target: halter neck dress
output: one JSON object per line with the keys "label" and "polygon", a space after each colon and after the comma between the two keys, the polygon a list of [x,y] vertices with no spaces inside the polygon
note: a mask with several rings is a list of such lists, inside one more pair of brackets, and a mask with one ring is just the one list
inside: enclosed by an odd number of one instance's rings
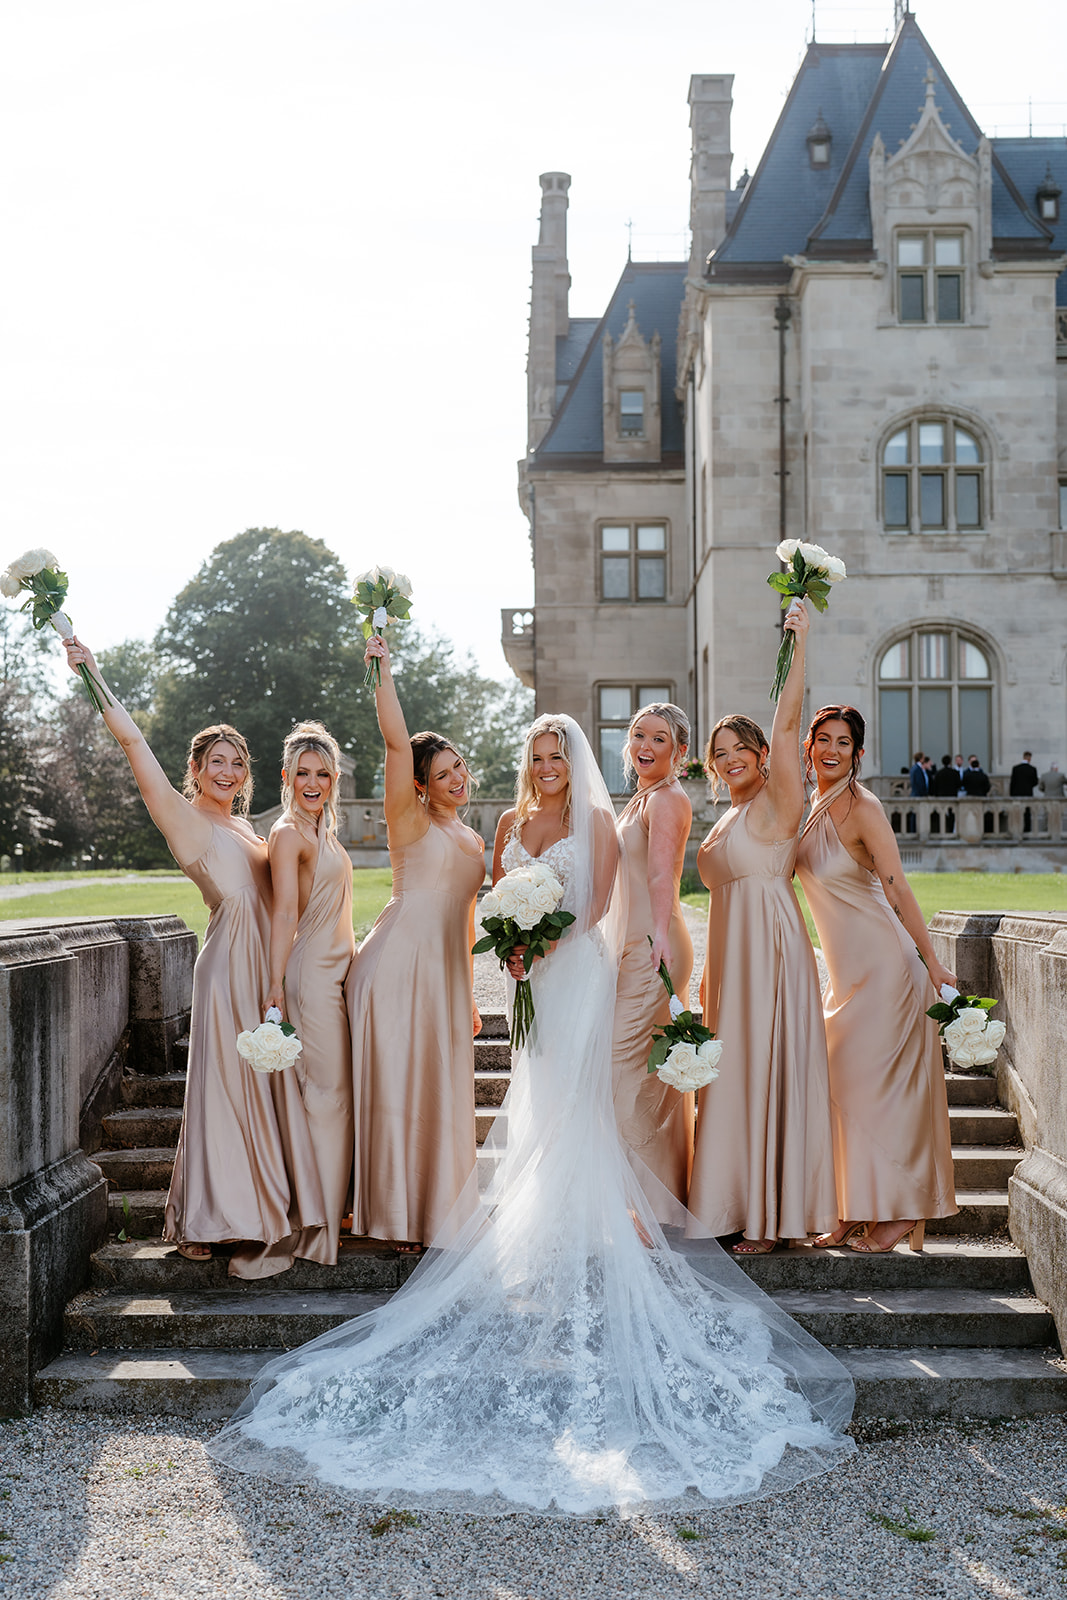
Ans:
{"label": "halter neck dress", "polygon": [[164,1239],[179,1242],[247,1241],[231,1255],[230,1274],[258,1278],[276,1274],[288,1266],[291,1254],[272,1255],[271,1248],[301,1229],[320,1228],[326,1220],[322,1192],[298,1077],[292,1067],[268,1075],[255,1072],[237,1053],[237,1033],[257,1027],[269,984],[267,960],[272,898],[265,842],[251,832],[211,822],[211,843],[199,858],[181,869],[200,891],[211,913],[204,941],[195,965],[185,1106],[165,1212]]}
{"label": "halter neck dress", "polygon": [[470,908],[485,875],[484,850],[464,845],[456,833],[432,823],[414,844],[390,850],[393,895],[354,957],[345,986],[352,1041],[355,1136],[353,1233],[384,1239],[427,1243],[437,1234],[475,1166],[473,1003],[469,926]]}
{"label": "halter neck dress", "polygon": [[[694,1095],[680,1093],[646,1070],[654,1029],[669,1020],[669,1000],[660,978],[651,963],[648,939],[653,926],[648,877],[649,830],[646,813],[648,799],[663,783],[635,793],[616,823],[621,855],[619,871],[624,875],[627,894],[627,932],[617,982],[613,1037],[613,1097],[619,1133],[659,1181],[682,1203],[686,1201],[693,1150]],[[693,961],[693,944],[680,906],[679,889],[685,846],[683,841],[674,870],[674,901],[669,930],[672,984],[679,998],[687,1004]]]}
{"label": "halter neck dress", "polygon": [[748,1239],[798,1238],[830,1228],[837,1220],[832,1152],[826,1047],[815,957],[791,882],[797,847],[796,836],[768,843],[754,836],[747,823],[751,801],[724,814],[701,846],[698,862],[701,877],[711,891],[704,982],[704,1022],[724,1044],[719,1078],[698,1093],[697,1125],[689,1207],[703,1232],[719,1237],[741,1231]]}
{"label": "halter neck dress", "polygon": [[936,998],[927,972],[913,942],[892,911],[878,876],[856,862],[839,839],[829,808],[849,785],[845,778],[816,800],[800,841],[796,868],[817,927],[829,977],[822,996],[826,1030],[839,1218],[846,1220],[895,1220],[945,1217],[956,1213],[950,1128],[942,1053],[936,1025],[925,1013]]}

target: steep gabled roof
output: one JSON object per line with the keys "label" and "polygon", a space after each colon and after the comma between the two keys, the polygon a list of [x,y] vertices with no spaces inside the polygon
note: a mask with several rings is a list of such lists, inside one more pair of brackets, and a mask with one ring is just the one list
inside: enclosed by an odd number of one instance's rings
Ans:
{"label": "steep gabled roof", "polygon": [[[788,278],[785,256],[807,253],[827,257],[862,254],[872,249],[868,157],[877,132],[891,155],[905,142],[922,113],[928,70],[936,79],[936,99],[948,132],[973,156],[982,133],[910,13],[905,15],[892,44],[810,45],[767,146],[723,240],[709,260],[709,276],[716,280]],[[1046,252],[1050,236],[999,157],[1000,140],[992,151],[994,244]],[[805,139],[821,113],[833,136],[828,167],[811,167]]]}
{"label": "steep gabled roof", "polygon": [[634,300],[636,323],[646,341],[658,332],[661,338],[661,459],[680,458],[685,444],[682,417],[674,394],[676,335],[687,269],[686,263],[627,263],[602,319],[572,319],[568,336],[557,340],[557,395],[562,394],[552,425],[534,453],[533,464],[543,466],[562,465],[577,457],[603,461],[603,336],[608,331],[616,341],[626,328],[629,300]]}
{"label": "steep gabled roof", "polygon": [[[983,134],[910,13],[905,16],[893,42],[823,218],[812,231],[808,246],[811,254],[833,254],[833,244],[866,243],[871,240],[868,157],[875,134],[879,133],[890,156],[907,141],[921,114],[925,98],[927,73],[932,73],[936,86],[936,102],[945,128],[968,155],[974,156]],[[994,241],[1021,241],[1046,250],[1049,232],[1034,215],[995,155],[992,164],[992,228]]]}

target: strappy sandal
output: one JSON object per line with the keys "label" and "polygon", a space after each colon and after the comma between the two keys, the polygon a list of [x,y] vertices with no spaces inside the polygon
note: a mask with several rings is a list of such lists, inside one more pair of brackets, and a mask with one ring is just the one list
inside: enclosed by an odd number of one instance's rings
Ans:
{"label": "strappy sandal", "polygon": [[887,1245],[877,1245],[867,1237],[848,1246],[854,1252],[867,1255],[891,1253],[904,1238],[908,1238],[910,1250],[920,1254],[923,1250],[925,1226],[925,1219],[920,1219],[913,1224],[906,1225]]}
{"label": "strappy sandal", "polygon": [[849,1240],[866,1228],[867,1224],[863,1221],[848,1224],[843,1233],[839,1236],[833,1231],[813,1237],[810,1242],[813,1247],[822,1249],[846,1246]]}
{"label": "strappy sandal", "polygon": [[195,1262],[205,1262],[213,1259],[213,1250],[211,1245],[206,1243],[186,1242],[176,1242],[173,1248],[185,1259]]}
{"label": "strappy sandal", "polygon": [[743,1239],[731,1247],[731,1254],[745,1257],[754,1256],[760,1256],[772,1253],[783,1242],[777,1239],[752,1241],[754,1240]]}

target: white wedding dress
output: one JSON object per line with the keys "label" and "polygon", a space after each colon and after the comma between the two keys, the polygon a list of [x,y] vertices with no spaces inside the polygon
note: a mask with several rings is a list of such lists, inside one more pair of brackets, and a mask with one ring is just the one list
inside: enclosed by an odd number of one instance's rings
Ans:
{"label": "white wedding dress", "polygon": [[[249,1397],[210,1448],[217,1461],[286,1481],[317,1480],[392,1506],[500,1513],[525,1508],[551,1513],[703,1507],[770,1494],[834,1465],[855,1447],[844,1431],[853,1409],[853,1383],[843,1367],[763,1295],[715,1244],[700,1245],[700,1273],[669,1247],[644,1190],[654,1182],[619,1141],[612,1104],[610,1052],[616,969],[611,917],[592,924],[593,809],[611,810],[583,734],[571,723],[572,832],[540,858],[565,881],[565,904],[578,918],[552,955],[535,963],[531,976],[536,1016],[527,1044],[518,1054],[502,1119],[508,1131],[486,1150],[493,1173],[480,1197],[473,1179],[445,1234],[389,1303],[268,1364]],[[530,860],[519,839],[510,840],[504,860],[508,871]]]}

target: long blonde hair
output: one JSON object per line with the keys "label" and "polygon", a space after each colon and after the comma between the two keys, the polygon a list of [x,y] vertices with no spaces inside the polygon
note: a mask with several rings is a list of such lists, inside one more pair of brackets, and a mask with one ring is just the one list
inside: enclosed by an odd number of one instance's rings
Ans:
{"label": "long blonde hair", "polygon": [[246,767],[246,776],[234,794],[230,810],[240,816],[248,817],[254,784],[252,773],[250,752],[243,736],[229,724],[215,724],[198,731],[191,740],[182,787],[182,796],[195,803],[202,793],[199,778],[214,746],[221,742],[228,742],[235,748]]}
{"label": "long blonde hair", "polygon": [[558,714],[547,713],[537,718],[526,733],[520,762],[516,790],[515,817],[512,830],[520,829],[537,805],[538,796],[533,777],[532,760],[534,742],[545,734],[557,737],[561,754],[567,766],[568,775],[563,810],[563,819],[566,824],[569,820],[570,800],[570,776],[571,760],[566,731],[565,718]]}
{"label": "long blonde hair", "polygon": [[292,779],[295,768],[303,752],[310,751],[320,758],[331,775],[331,786],[325,804],[327,826],[330,831],[337,831],[337,808],[336,804],[340,765],[340,750],[336,740],[320,722],[312,720],[296,724],[285,740],[282,755],[282,773],[281,800],[284,815],[291,820],[295,820],[300,809],[295,799]]}

